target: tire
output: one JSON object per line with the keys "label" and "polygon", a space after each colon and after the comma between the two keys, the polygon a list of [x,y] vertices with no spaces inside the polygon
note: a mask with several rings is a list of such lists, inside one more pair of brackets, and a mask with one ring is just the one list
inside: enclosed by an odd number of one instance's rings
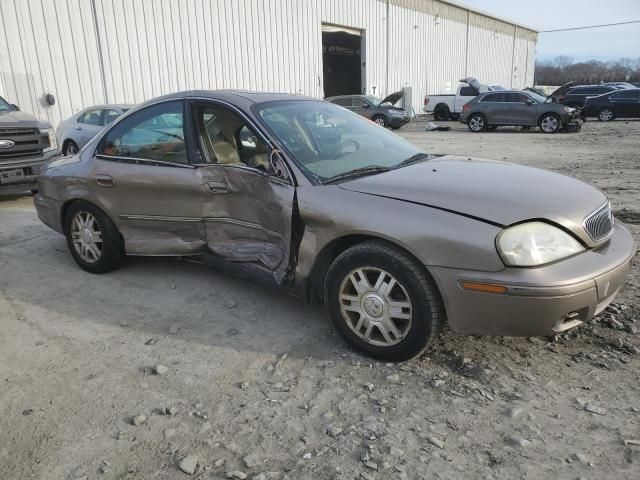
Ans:
{"label": "tire", "polygon": [[550,134],[556,133],[558,131],[562,128],[562,123],[561,119],[557,114],[553,113],[544,113],[540,118],[539,122],[539,126],[542,132]]}
{"label": "tire", "polygon": [[604,107],[598,110],[598,120],[603,122],[607,122],[612,120],[615,118],[615,114],[612,108],[608,107]]}
{"label": "tire", "polygon": [[79,152],[79,148],[77,144],[72,140],[68,140],[64,142],[63,149],[63,155],[68,156],[74,155],[78,153]]}
{"label": "tire", "polygon": [[[69,207],[66,213],[64,225],[68,248],[72,256],[78,265],[85,270],[92,273],[105,273],[118,268],[124,256],[124,249],[122,237],[109,217],[101,210],[91,203],[83,201],[75,201]],[[92,234],[88,236],[85,230],[89,230]],[[82,248],[90,244],[92,248]],[[90,224],[90,218],[94,219]]]}
{"label": "tire", "polygon": [[[440,296],[433,282],[424,268],[402,250],[384,242],[367,241],[349,248],[337,257],[330,266],[325,279],[325,306],[334,325],[350,345],[369,356],[386,361],[403,361],[418,355],[439,332],[444,321],[444,312]],[[395,312],[390,311],[389,299],[395,302]],[[356,283],[360,286],[360,294],[355,287]]]}
{"label": "tire", "polygon": [[450,119],[451,115],[451,114],[450,110],[448,106],[444,105],[445,106],[437,106],[434,111],[434,120],[439,121],[446,121]]}
{"label": "tire", "polygon": [[472,132],[477,133],[487,130],[487,123],[486,119],[483,114],[475,113],[468,118],[467,123],[468,127]]}
{"label": "tire", "polygon": [[373,117],[372,120],[373,121],[380,126],[385,127],[387,126],[387,122],[386,118],[382,115],[377,115]]}

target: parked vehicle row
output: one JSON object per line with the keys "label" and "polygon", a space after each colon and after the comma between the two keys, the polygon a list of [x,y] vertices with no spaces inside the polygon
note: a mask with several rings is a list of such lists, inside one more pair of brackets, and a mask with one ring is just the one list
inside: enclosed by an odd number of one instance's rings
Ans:
{"label": "parked vehicle row", "polygon": [[435,120],[442,121],[453,119],[458,119],[462,112],[463,106],[479,94],[492,91],[496,91],[507,90],[500,85],[486,85],[481,83],[476,79],[472,77],[460,79],[460,83],[455,94],[427,95],[424,99],[424,105],[423,110],[427,113],[433,113]]}
{"label": "parked vehicle row", "polygon": [[630,270],[636,247],[629,229],[615,220],[605,194],[582,182],[556,173],[498,161],[431,155],[363,117],[331,103],[296,95],[200,91],[178,93],[154,99],[136,108],[106,127],[78,154],[53,161],[44,168],[34,200],[40,220],[66,237],[69,251],[81,269],[100,274],[118,268],[125,255],[188,255],[203,262],[267,278],[309,301],[323,303],[336,328],[353,347],[380,359],[403,360],[418,354],[444,325],[459,334],[550,335],[574,328],[604,309],[613,299]]}

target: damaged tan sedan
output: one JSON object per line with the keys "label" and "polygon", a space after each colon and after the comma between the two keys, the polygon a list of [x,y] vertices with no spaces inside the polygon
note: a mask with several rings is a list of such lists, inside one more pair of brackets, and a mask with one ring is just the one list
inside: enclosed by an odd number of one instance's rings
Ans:
{"label": "damaged tan sedan", "polygon": [[508,163],[462,157],[429,155],[399,137],[353,113],[332,104],[300,96],[223,91],[192,91],[161,97],[133,109],[97,135],[79,154],[54,161],[41,173],[35,204],[41,221],[66,236],[70,253],[81,268],[97,274],[116,268],[126,255],[189,256],[208,264],[268,278],[312,302],[323,302],[336,327],[353,347],[379,359],[402,360],[418,354],[446,322],[454,333],[528,336],[547,335],[574,327],[601,311],[613,299],[631,268],[636,246],[628,229],[613,217],[608,199],[597,189],[570,177]]}

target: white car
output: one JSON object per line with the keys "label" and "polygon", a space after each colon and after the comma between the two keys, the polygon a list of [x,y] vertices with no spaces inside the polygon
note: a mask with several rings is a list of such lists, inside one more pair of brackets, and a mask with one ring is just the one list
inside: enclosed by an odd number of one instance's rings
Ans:
{"label": "white car", "polygon": [[460,80],[460,84],[455,94],[430,95],[426,95],[424,99],[424,112],[434,114],[434,119],[438,121],[444,121],[452,119],[458,119],[462,111],[464,105],[481,93],[492,91],[506,90],[506,88],[498,84],[486,85],[482,84],[476,79],[472,77],[468,77]]}
{"label": "white car", "polygon": [[96,105],[84,109],[78,112],[69,118],[60,122],[56,132],[57,139],[62,151],[63,155],[74,155],[99,132],[107,125],[131,108],[131,105]]}

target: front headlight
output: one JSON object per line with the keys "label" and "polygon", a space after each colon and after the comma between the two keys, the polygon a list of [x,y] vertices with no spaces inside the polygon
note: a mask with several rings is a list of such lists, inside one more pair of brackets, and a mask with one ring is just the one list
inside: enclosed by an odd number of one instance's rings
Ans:
{"label": "front headlight", "polygon": [[497,239],[497,246],[499,253],[506,265],[526,267],[543,265],[575,254],[584,250],[581,244],[567,233],[558,228],[546,223],[534,221],[517,225],[506,229],[500,233]]}
{"label": "front headlight", "polygon": [[577,109],[570,107],[564,107],[565,112],[570,113],[575,111]]}
{"label": "front headlight", "polygon": [[48,147],[43,148],[43,152],[47,152],[51,151],[56,150],[58,149],[58,145],[56,136],[55,131],[53,128],[49,128],[45,129],[40,129],[41,134],[47,135],[48,139],[49,145]]}

